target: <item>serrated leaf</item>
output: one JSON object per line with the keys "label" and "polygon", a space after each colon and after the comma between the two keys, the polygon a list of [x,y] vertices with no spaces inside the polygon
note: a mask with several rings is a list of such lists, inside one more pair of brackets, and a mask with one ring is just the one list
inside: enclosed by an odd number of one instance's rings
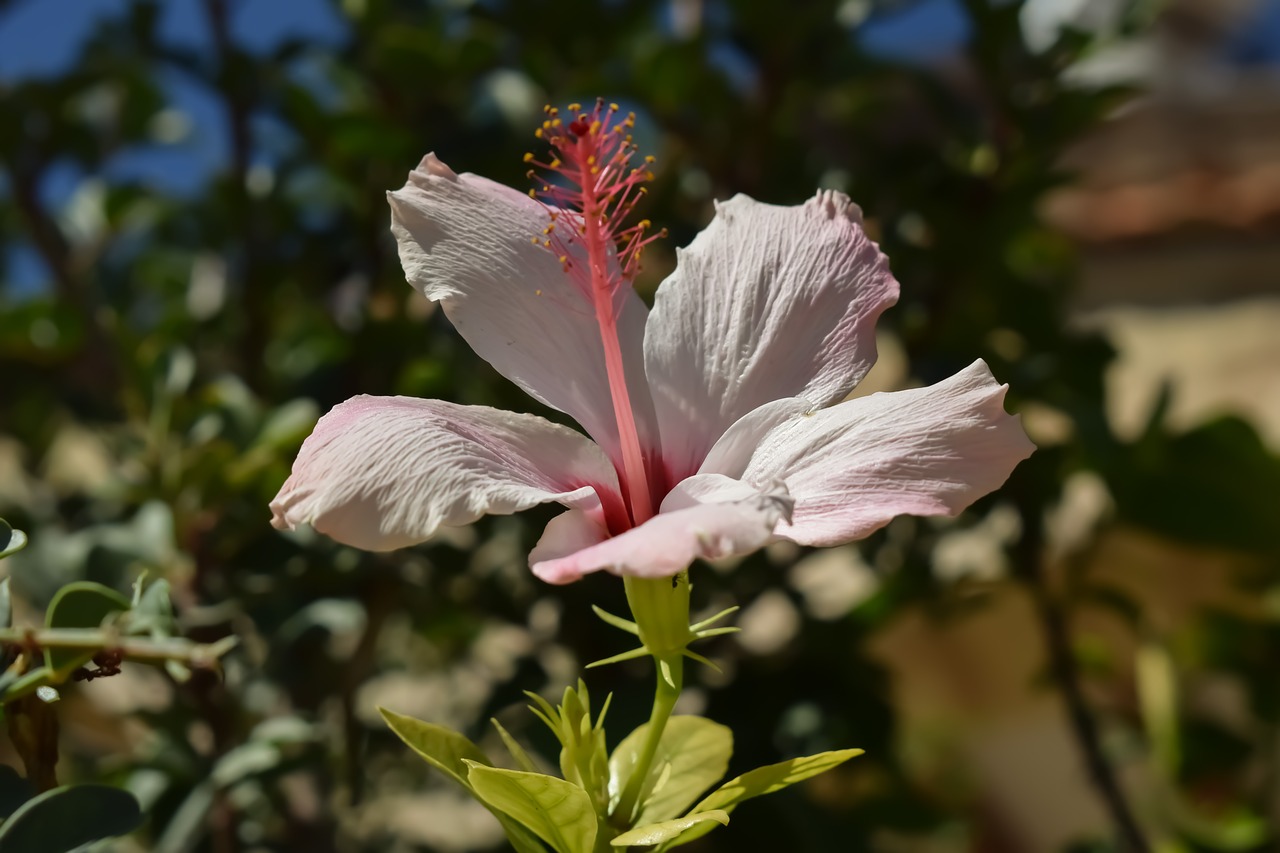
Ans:
{"label": "serrated leaf", "polygon": [[672,839],[693,826],[710,821],[723,825],[729,824],[729,814],[722,810],[712,810],[635,828],[613,839],[610,843],[616,847],[639,846],[653,846]]}
{"label": "serrated leaf", "polygon": [[[652,762],[645,786],[641,791],[640,809],[635,821],[637,825],[655,824],[681,815],[710,787],[724,777],[733,748],[732,730],[705,718],[694,716],[673,716],[668,720]],[[609,761],[611,794],[616,796],[626,788],[644,745],[649,729],[647,722],[633,731],[616,747]]]}
{"label": "serrated leaf", "polygon": [[[46,626],[50,628],[97,628],[109,617],[114,614],[128,611],[131,603],[129,599],[109,587],[86,581],[78,581],[63,586],[56,594],[46,610]],[[92,659],[93,653],[70,649],[45,649],[46,667],[57,672],[64,672],[75,669]]]}
{"label": "serrated leaf", "polygon": [[0,828],[0,849],[7,853],[66,853],[91,843],[131,832],[142,823],[142,814],[137,800],[126,791],[108,786],[91,784],[56,788],[32,798],[18,808]]}
{"label": "serrated leaf", "polygon": [[378,709],[391,730],[415,752],[433,766],[470,791],[472,787],[468,781],[468,761],[487,766],[492,764],[484,753],[466,737],[445,727],[401,715],[383,708]]}
{"label": "serrated leaf", "polygon": [[589,795],[579,787],[556,777],[541,774],[495,768],[468,761],[469,770],[468,779],[473,790],[486,804],[506,814],[544,840],[559,853],[592,853],[597,833],[597,821]]}
{"label": "serrated leaf", "polygon": [[518,853],[546,853],[531,831],[489,804],[475,792],[468,780],[469,767],[465,762],[470,761],[485,766],[492,764],[477,746],[464,736],[447,728],[378,708],[390,729],[415,752],[430,764],[455,781],[493,812],[502,825],[510,842]]}
{"label": "serrated leaf", "polygon": [[[775,792],[825,772],[864,752],[860,748],[819,753],[815,755],[797,758],[753,770],[727,782],[700,802],[694,809],[695,813],[722,810],[729,812],[745,800]],[[691,828],[665,844],[663,850],[689,842],[711,831],[714,825],[703,823]]]}
{"label": "serrated leaf", "polygon": [[22,531],[11,527],[4,519],[0,519],[0,558],[6,557],[23,549],[27,545],[28,541],[26,534]]}

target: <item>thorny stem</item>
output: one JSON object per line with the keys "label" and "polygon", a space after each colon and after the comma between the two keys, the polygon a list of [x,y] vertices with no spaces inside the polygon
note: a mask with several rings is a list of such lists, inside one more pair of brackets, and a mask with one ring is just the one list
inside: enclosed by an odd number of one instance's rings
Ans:
{"label": "thorny stem", "polygon": [[109,649],[122,652],[125,659],[143,662],[179,661],[197,668],[211,668],[218,659],[235,645],[237,639],[231,636],[213,644],[199,644],[183,638],[170,638],[158,639],[122,636],[110,630],[78,628],[0,628],[0,644],[34,648],[51,648],[90,651]]}

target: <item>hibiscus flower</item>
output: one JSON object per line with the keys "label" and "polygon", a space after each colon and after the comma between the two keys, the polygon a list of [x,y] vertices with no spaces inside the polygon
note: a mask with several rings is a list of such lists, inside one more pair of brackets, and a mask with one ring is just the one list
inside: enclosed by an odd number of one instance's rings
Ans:
{"label": "hibiscus flower", "polygon": [[647,167],[631,168],[630,122],[599,106],[563,124],[553,111],[543,127],[554,157],[537,164],[557,174],[536,199],[476,175],[456,173],[429,153],[399,190],[388,194],[400,257],[410,284],[436,303],[478,355],[540,402],[571,416],[587,435],[534,415],[418,398],[359,396],[338,405],[318,422],[271,507],[277,528],[307,524],[341,542],[367,550],[391,550],[425,541],[439,529],[555,501],[568,508],[549,523],[529,558],[533,573],[551,583],[566,583],[598,570],[644,579],[676,575],[695,561],[749,553],[777,538],[819,547],[863,538],[901,514],[953,516],[1000,485],[1033,448],[1017,420],[1002,408],[1006,390],[980,360],[935,386],[845,399],[876,361],[875,323],[900,291],[885,257],[863,230],[860,209],[841,193],[824,191],[799,206],[772,206],[741,195],[717,205],[713,221],[677,258],[676,270],[658,287],[651,311],[631,288],[648,222],[626,228],[620,223],[642,193]]}

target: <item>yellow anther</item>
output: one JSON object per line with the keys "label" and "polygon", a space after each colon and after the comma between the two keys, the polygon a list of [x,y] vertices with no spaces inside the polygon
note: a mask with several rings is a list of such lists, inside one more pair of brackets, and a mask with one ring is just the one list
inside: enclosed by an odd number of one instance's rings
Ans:
{"label": "yellow anther", "polygon": [[558,261],[562,264],[566,264],[567,262],[567,255],[560,255],[558,259]]}
{"label": "yellow anther", "polygon": [[622,134],[625,129],[622,125],[616,125],[612,130],[617,134]]}
{"label": "yellow anther", "polygon": [[645,163],[652,164],[656,162],[656,157],[650,155],[645,157]]}
{"label": "yellow anther", "polygon": [[533,153],[525,153],[523,157],[523,161],[527,163],[533,161],[534,157]]}
{"label": "yellow anther", "polygon": [[651,171],[647,171],[645,174],[645,179],[650,181],[654,180],[655,174]]}
{"label": "yellow anther", "polygon": [[526,173],[526,178],[530,179],[534,178],[536,174],[535,170],[530,169]]}
{"label": "yellow anther", "polygon": [[[535,190],[531,189],[527,191],[531,198],[536,199],[537,197]],[[535,244],[537,242],[536,237],[534,240]]]}
{"label": "yellow anther", "polygon": [[600,171],[599,167],[592,167],[590,171],[590,174],[595,175],[599,174]]}
{"label": "yellow anther", "polygon": [[647,219],[639,221],[638,225],[639,229],[644,230],[651,227],[651,221]]}
{"label": "yellow anther", "polygon": [[614,112],[618,111],[620,106],[616,103],[611,103],[610,106],[610,110]]}
{"label": "yellow anther", "polygon": [[542,129],[549,129],[553,126],[551,120],[547,120],[542,123]]}
{"label": "yellow anther", "polygon": [[647,194],[649,190],[645,187],[640,187],[639,189],[639,193],[642,194]]}
{"label": "yellow anther", "polygon": [[589,155],[586,161],[588,165],[593,165],[596,163],[596,159],[594,155]]}
{"label": "yellow anther", "polygon": [[629,134],[624,137],[624,142],[629,144],[631,143],[633,139],[632,135]]}
{"label": "yellow anther", "polygon": [[532,245],[538,245],[539,241],[537,237],[531,237],[531,241]]}
{"label": "yellow anther", "polygon": [[552,107],[548,111],[551,116],[556,116],[559,112],[558,108]]}
{"label": "yellow anther", "polygon": [[562,120],[556,117],[551,123],[552,128],[558,128],[562,126]]}
{"label": "yellow anther", "polygon": [[559,168],[562,164],[559,159],[553,159],[550,164],[550,169],[555,169]]}
{"label": "yellow anther", "polygon": [[543,136],[543,128],[539,128],[535,130],[535,137],[541,139]]}
{"label": "yellow anther", "polygon": [[579,112],[582,108],[580,103],[573,103],[567,106],[570,112]]}
{"label": "yellow anther", "polygon": [[535,290],[535,295],[537,296],[541,296],[543,292],[540,288]]}
{"label": "yellow anther", "polygon": [[549,240],[545,240],[541,242],[544,247],[545,248],[550,249],[551,245],[551,244]]}
{"label": "yellow anther", "polygon": [[551,234],[554,229],[553,226],[549,226],[544,228],[542,232],[545,236]]}
{"label": "yellow anther", "polygon": [[[601,124],[599,121],[593,121],[590,126],[588,133],[592,135],[596,134],[600,130]],[[584,115],[583,119],[584,121],[586,117]]]}

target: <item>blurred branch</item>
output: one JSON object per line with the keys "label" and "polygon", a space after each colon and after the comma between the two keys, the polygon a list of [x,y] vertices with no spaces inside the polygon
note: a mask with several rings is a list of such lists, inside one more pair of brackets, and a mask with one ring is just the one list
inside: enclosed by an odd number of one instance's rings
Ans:
{"label": "blurred branch", "polygon": [[203,644],[179,637],[158,639],[147,637],[127,637],[109,629],[57,628],[34,628],[25,627],[0,629],[0,644],[42,649],[49,648],[89,651],[108,649],[122,652],[125,659],[146,662],[179,661],[195,668],[213,668],[219,658],[235,646],[238,641],[236,637],[230,636],[212,644]]}
{"label": "blurred branch", "polygon": [[1063,698],[1072,730],[1090,777],[1125,848],[1132,853],[1150,853],[1151,848],[1104,751],[1098,724],[1089,707],[1071,641],[1067,615],[1061,601],[1051,588],[1044,562],[1044,535],[1041,506],[1024,493],[1019,495],[1018,506],[1024,533],[1017,546],[1019,561],[1023,569],[1022,576],[1031,593],[1045,641],[1051,675]]}
{"label": "blurred branch", "polygon": [[38,186],[41,170],[22,170],[11,164],[6,164],[16,206],[37,251],[53,275],[59,298],[79,306],[81,290],[73,274],[69,255],[70,247],[56,223],[41,206],[38,195]]}

